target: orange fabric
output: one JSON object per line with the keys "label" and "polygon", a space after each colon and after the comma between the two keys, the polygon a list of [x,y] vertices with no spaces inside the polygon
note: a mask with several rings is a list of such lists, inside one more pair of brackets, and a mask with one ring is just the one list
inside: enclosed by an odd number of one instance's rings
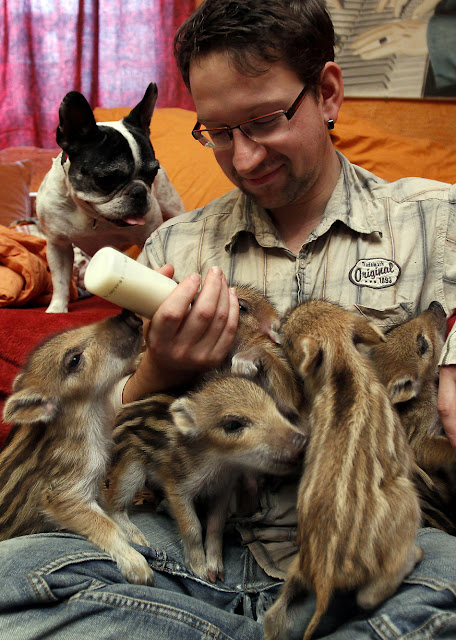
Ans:
{"label": "orange fabric", "polygon": [[[45,304],[49,301],[52,290],[52,282],[46,258],[46,242],[43,238],[15,231],[0,225],[0,307],[11,306],[21,306],[32,300],[39,304]],[[71,282],[71,300],[77,299],[78,295],[75,284]]]}
{"label": "orange fabric", "polygon": [[[410,175],[422,176],[450,182],[456,182],[456,133],[456,129],[448,125],[456,118],[456,101],[429,102],[425,100],[412,101],[392,100],[347,99],[342,106],[333,137],[336,146],[353,162],[367,168],[385,179],[392,180]],[[196,112],[175,108],[163,108],[154,110],[151,126],[151,138],[156,154],[182,198],[187,211],[205,204],[230,190],[233,186],[216,162],[212,152],[204,148],[193,139],[190,132],[196,121]],[[31,147],[5,149],[0,151],[0,163],[31,158],[33,169],[31,191],[36,190],[51,165],[51,159],[59,154],[59,149],[38,149]],[[98,108],[94,111],[97,122],[119,120],[131,111],[128,107],[108,109]],[[443,138],[446,129],[449,138],[445,144],[432,139],[433,126],[438,139]],[[420,137],[423,130],[427,135]]]}
{"label": "orange fabric", "polygon": [[415,176],[433,179],[451,183],[456,182],[456,144],[443,145],[428,139],[405,137],[393,134],[384,129],[373,124],[369,121],[347,115],[341,112],[334,129],[331,133],[336,147],[352,162],[369,170],[386,180],[391,181],[408,176]]}
{"label": "orange fabric", "polygon": [[456,99],[414,99],[392,98],[388,99],[382,98],[355,98],[351,97],[345,99],[341,107],[340,113],[368,121],[385,130],[390,134],[414,138],[426,138],[444,145],[451,144],[456,144],[456,128],[453,124],[456,120]]}
{"label": "orange fabric", "polygon": [[17,161],[0,164],[0,224],[8,225],[17,220],[31,215],[31,206],[29,194],[31,180],[32,164],[30,160]]}
{"label": "orange fabric", "polygon": [[48,149],[44,149],[28,146],[23,147],[12,147],[0,150],[0,171],[1,169],[1,164],[26,159],[31,161],[32,167],[31,183],[29,187],[30,192],[37,192],[43,178],[50,168],[52,163],[52,159],[61,152],[61,148]]}

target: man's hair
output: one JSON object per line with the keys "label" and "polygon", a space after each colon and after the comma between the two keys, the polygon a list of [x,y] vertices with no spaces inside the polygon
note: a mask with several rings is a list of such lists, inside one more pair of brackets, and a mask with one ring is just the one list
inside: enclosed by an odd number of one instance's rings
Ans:
{"label": "man's hair", "polygon": [[335,35],[333,25],[323,0],[205,0],[177,31],[174,42],[174,51],[177,63],[186,86],[190,89],[189,75],[190,63],[212,52],[225,52],[236,70],[244,75],[257,76],[267,71],[271,63],[281,61],[294,71],[311,91],[315,91],[319,85],[321,72],[326,62],[334,60]]}

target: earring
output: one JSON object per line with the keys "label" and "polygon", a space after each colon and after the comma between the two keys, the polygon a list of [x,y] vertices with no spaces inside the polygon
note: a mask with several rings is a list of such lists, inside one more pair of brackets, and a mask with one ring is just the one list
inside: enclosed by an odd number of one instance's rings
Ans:
{"label": "earring", "polygon": [[334,128],[335,124],[333,119],[329,119],[327,122],[327,126],[329,130],[335,129]]}

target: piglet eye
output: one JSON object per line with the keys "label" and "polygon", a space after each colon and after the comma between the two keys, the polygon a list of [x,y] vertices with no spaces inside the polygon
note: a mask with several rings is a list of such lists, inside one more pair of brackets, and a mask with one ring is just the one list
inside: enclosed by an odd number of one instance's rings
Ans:
{"label": "piglet eye", "polygon": [[417,351],[418,355],[422,356],[429,350],[430,346],[428,341],[425,337],[424,335],[420,334],[417,339]]}
{"label": "piglet eye", "polygon": [[68,373],[74,373],[78,368],[81,362],[82,352],[75,352],[67,354],[65,361],[65,368]]}
{"label": "piglet eye", "polygon": [[69,369],[75,369],[79,365],[81,357],[82,354],[76,354],[70,359],[69,364]]}
{"label": "piglet eye", "polygon": [[231,418],[223,423],[222,427],[226,433],[234,433],[243,430],[247,426],[246,421],[240,418]]}

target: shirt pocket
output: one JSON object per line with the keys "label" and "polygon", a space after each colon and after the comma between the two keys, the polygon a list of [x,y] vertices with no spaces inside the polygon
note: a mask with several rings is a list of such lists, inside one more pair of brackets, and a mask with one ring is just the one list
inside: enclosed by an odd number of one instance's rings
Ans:
{"label": "shirt pocket", "polygon": [[372,322],[384,331],[384,332],[407,321],[413,317],[414,304],[411,302],[401,302],[400,304],[379,308],[368,307],[360,304],[354,304],[355,309],[368,320]]}

